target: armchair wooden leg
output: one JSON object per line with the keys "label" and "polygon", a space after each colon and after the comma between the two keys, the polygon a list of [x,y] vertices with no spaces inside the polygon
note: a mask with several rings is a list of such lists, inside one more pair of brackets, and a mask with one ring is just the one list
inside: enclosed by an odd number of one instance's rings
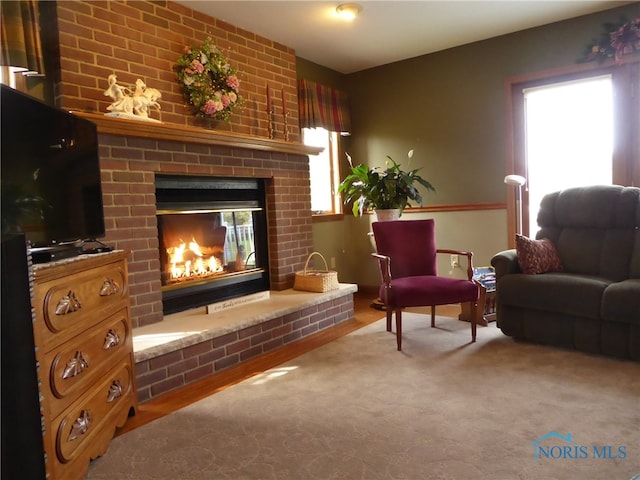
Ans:
{"label": "armchair wooden leg", "polygon": [[402,318],[401,314],[402,310],[401,308],[397,308],[395,312],[396,318],[396,330],[397,346],[397,350],[401,352],[402,338]]}
{"label": "armchair wooden leg", "polygon": [[434,328],[435,326],[435,315],[436,309],[435,305],[432,305],[431,308],[431,327]]}
{"label": "armchair wooden leg", "polygon": [[391,332],[392,330],[392,320],[393,308],[389,306],[386,306],[386,326],[387,332]]}

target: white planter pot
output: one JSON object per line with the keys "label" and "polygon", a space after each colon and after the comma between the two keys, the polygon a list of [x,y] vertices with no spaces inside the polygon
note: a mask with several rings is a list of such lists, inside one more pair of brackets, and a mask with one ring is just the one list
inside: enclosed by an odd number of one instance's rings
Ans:
{"label": "white planter pot", "polygon": [[400,209],[376,209],[374,212],[376,221],[387,221],[398,220],[401,215]]}

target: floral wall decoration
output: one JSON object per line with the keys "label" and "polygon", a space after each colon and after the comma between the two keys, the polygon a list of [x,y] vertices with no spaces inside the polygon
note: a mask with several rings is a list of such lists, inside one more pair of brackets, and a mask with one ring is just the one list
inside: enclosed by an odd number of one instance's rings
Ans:
{"label": "floral wall decoration", "polygon": [[602,35],[600,41],[596,41],[590,46],[586,55],[583,61],[591,61],[595,60],[602,61],[613,58],[620,65],[624,59],[622,57],[640,52],[640,16],[634,19],[629,21],[625,18],[621,19],[619,23],[607,23],[603,25],[605,31]]}
{"label": "floral wall decoration", "polygon": [[194,107],[196,116],[228,121],[234,109],[243,102],[239,93],[240,82],[236,71],[229,63],[217,47],[212,44],[211,38],[207,38],[200,47],[185,46],[184,52],[176,63],[178,81],[187,101]]}

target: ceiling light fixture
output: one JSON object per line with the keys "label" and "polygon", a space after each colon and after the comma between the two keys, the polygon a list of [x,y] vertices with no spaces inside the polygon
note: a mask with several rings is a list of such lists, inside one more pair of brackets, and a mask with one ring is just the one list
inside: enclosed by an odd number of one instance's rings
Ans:
{"label": "ceiling light fixture", "polygon": [[362,10],[362,8],[359,4],[353,3],[349,3],[345,4],[341,4],[336,7],[336,13],[342,18],[348,20],[354,20],[357,16]]}

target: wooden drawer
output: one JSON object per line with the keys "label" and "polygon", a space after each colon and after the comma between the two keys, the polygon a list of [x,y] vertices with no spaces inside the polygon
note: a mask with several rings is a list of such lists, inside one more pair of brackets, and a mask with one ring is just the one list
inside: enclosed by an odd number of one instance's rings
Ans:
{"label": "wooden drawer", "polygon": [[45,394],[50,400],[49,404],[50,414],[55,417],[80,394],[87,389],[111,368],[123,356],[129,355],[132,341],[130,329],[128,325],[128,312],[126,308],[114,314],[96,327],[75,337],[61,346],[44,355],[44,359],[41,368],[48,373],[48,381],[46,385],[42,385]]}
{"label": "wooden drawer", "polygon": [[126,277],[127,273],[124,262],[116,262],[43,283],[36,283],[34,294],[34,305],[38,324],[36,328],[40,340],[38,346],[47,350],[55,344],[59,344],[86,329],[98,323],[113,311],[122,308],[122,302],[128,302]]}
{"label": "wooden drawer", "polygon": [[76,480],[84,477],[90,461],[106,451],[117,427],[124,425],[129,414],[137,408],[127,278],[126,251],[116,251],[92,255],[86,255],[33,266],[33,284],[32,307],[35,313],[34,334],[38,370],[44,448],[48,478],[58,480]]}
{"label": "wooden drawer", "polygon": [[80,457],[86,457],[87,465],[90,458],[94,458],[104,453],[115,431],[116,426],[123,425],[127,418],[129,409],[132,405],[132,396],[136,394],[133,389],[133,373],[128,361],[123,360],[114,370],[56,419],[51,424],[52,436],[55,440],[55,452],[58,463],[66,464],[75,460]]}

